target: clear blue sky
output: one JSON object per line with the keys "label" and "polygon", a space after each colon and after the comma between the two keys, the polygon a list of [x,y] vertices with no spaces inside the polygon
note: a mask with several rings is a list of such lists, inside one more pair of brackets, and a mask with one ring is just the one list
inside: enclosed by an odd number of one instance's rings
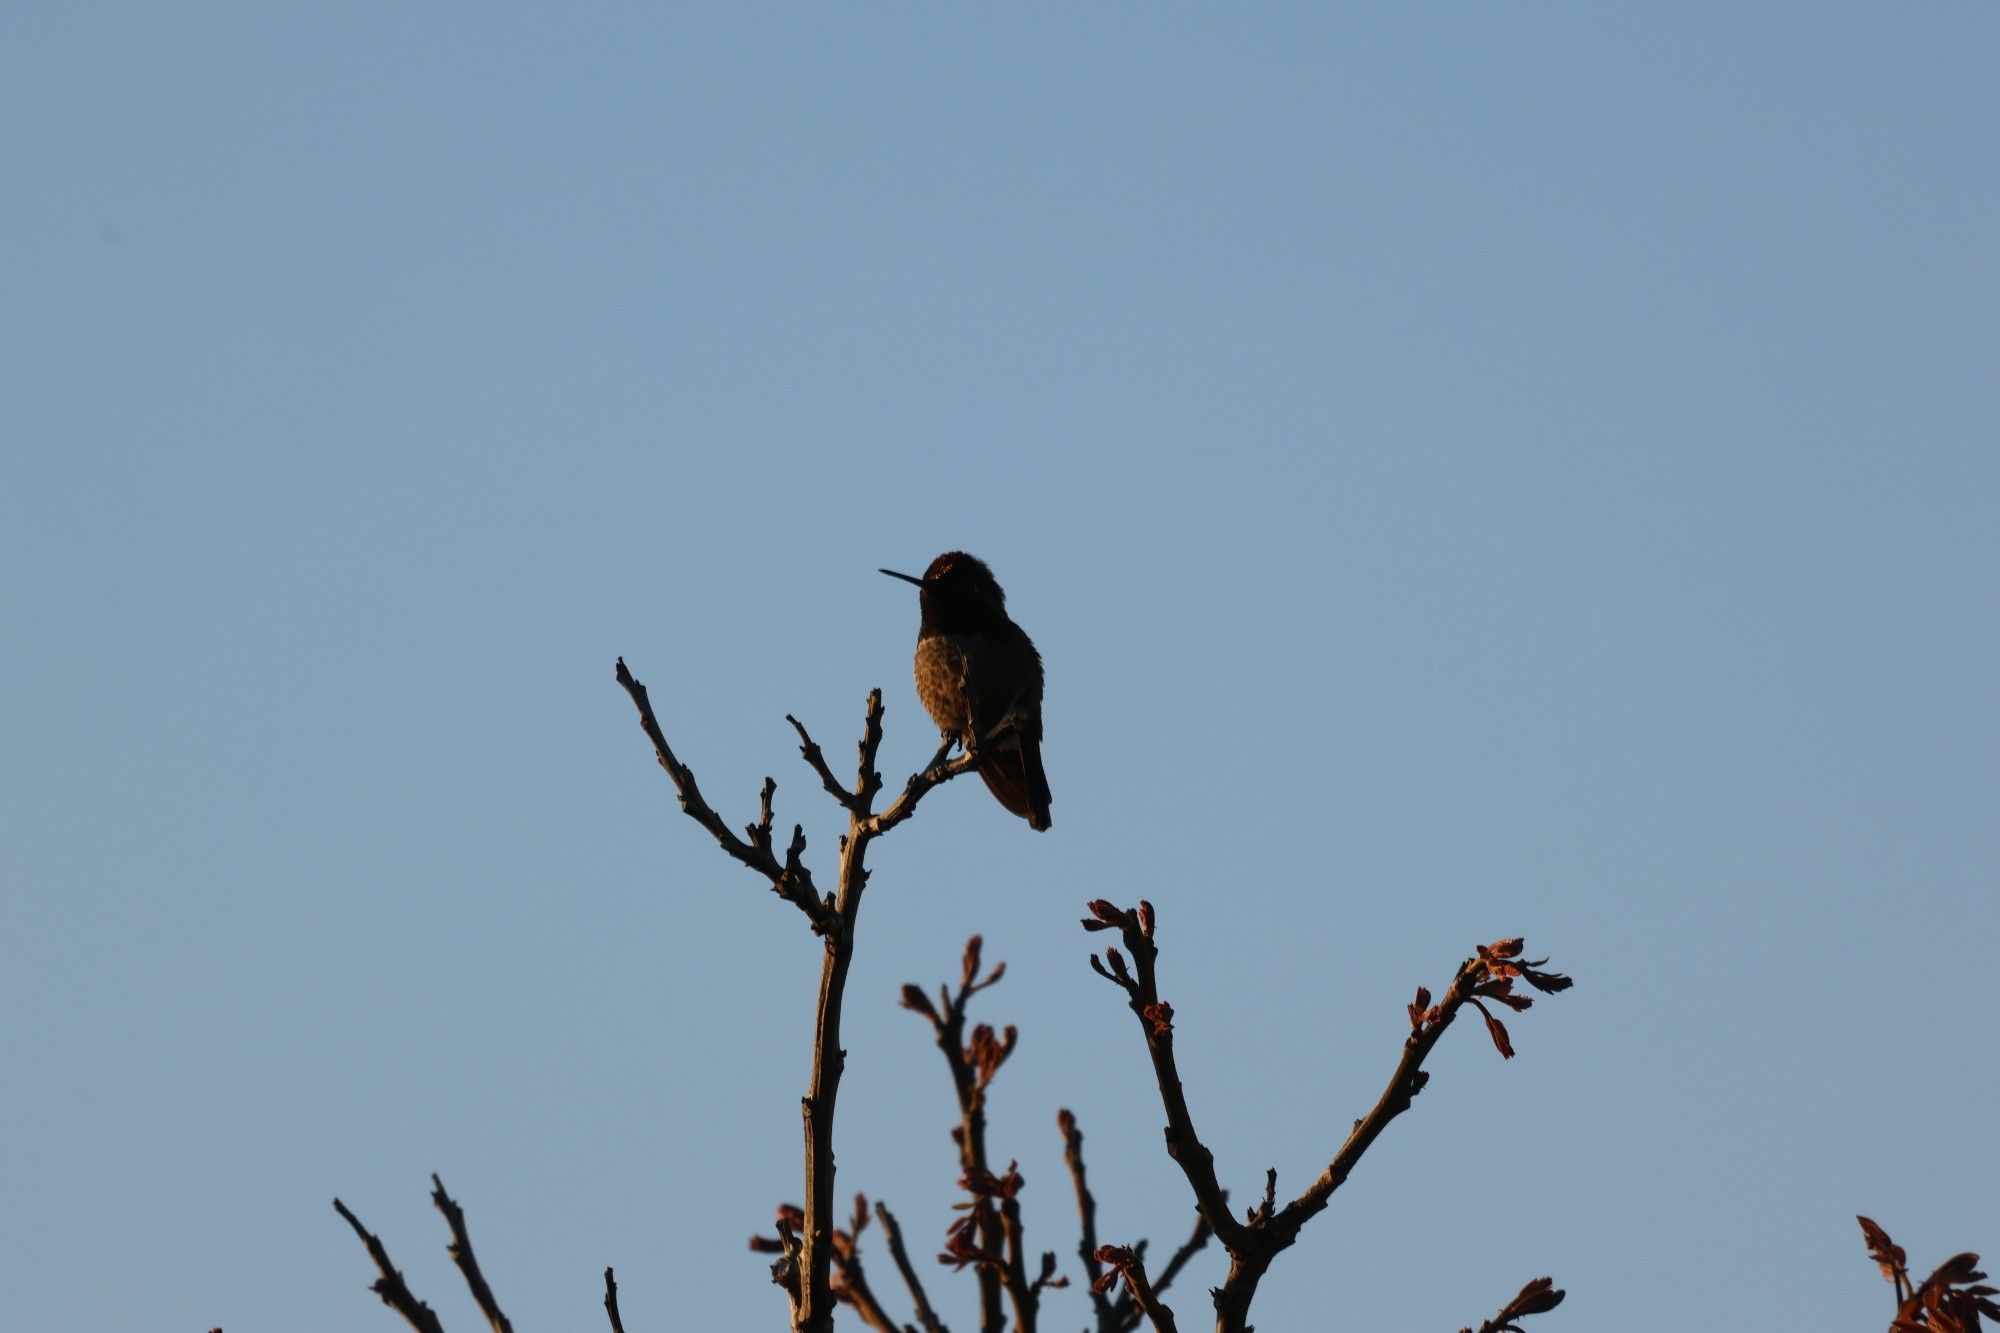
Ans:
{"label": "clear blue sky", "polygon": [[[1260,1328],[1392,1328],[1457,1329],[1546,1271],[1573,1293],[1547,1329],[1883,1328],[1889,1303],[1851,1217],[1876,1215],[1924,1266],[1962,1247],[2000,1251],[1994,1144],[2000,765],[2000,246],[1993,5],[1327,6],[487,6],[25,5],[0,12],[0,615],[0,960],[0,1328],[55,1333],[392,1329],[331,1197],[352,1203],[454,1330],[476,1326],[425,1191],[443,1173],[518,1328],[593,1328],[602,1266],[617,1265],[633,1330],[777,1328],[784,1305],[743,1240],[794,1197],[815,946],[795,916],[679,815],[610,673],[625,654],[717,806],[743,823],[765,772],[825,863],[837,829],[782,720],[795,711],[844,762],[868,687],[886,689],[892,783],[934,744],[911,687],[912,590],[876,575],[958,546],[989,558],[1046,658],[1054,831],[1039,837],[962,783],[881,846],[852,985],[840,1185],[889,1199],[924,1253],[953,1201],[945,1072],[897,987],[946,977],[971,931],[1012,968],[980,1012],[1024,1031],[995,1097],[993,1149],[1025,1173],[1031,1243],[1076,1264],[1055,1109],[1083,1119],[1107,1240],[1179,1238],[1191,1218],[1131,1015],[1085,965],[1084,899],[1154,900],[1195,1113],[1237,1195],[1304,1184],[1390,1071],[1415,985],[1441,986],[1473,943],[1521,932],[1580,985],[1518,1020],[1511,1064],[1465,1028],[1439,1050],[1430,1089],[1265,1284]],[[1183,1325],[1200,1322],[1214,1254],[1180,1288]],[[1050,1298],[1049,1328],[1087,1322],[1077,1293]],[[965,1325],[969,1281],[932,1287]]]}

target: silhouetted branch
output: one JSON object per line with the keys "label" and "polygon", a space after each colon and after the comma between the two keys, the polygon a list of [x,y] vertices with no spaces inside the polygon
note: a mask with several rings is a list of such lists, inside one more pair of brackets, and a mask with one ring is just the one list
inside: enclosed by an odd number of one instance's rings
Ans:
{"label": "silhouetted branch", "polygon": [[[1196,1221],[1189,1237],[1176,1251],[1154,1284],[1154,1290],[1161,1292],[1168,1290],[1174,1280],[1194,1255],[1205,1247],[1213,1232],[1206,1219],[1197,1215]],[[1136,1327],[1136,1319],[1129,1319],[1126,1328]]]}
{"label": "silhouetted branch", "polygon": [[864,822],[870,837],[878,836],[911,817],[923,796],[938,786],[976,768],[976,762],[971,755],[962,754],[956,759],[947,759],[953,743],[947,741],[941,744],[925,767],[907,779],[903,791],[889,807]]}
{"label": "silhouetted branch", "polygon": [[616,1281],[613,1268],[608,1265],[604,1271],[605,1293],[603,1301],[612,1333],[625,1333],[618,1302]]}
{"label": "silhouetted branch", "polygon": [[1064,1139],[1064,1160],[1071,1176],[1078,1207],[1080,1230],[1079,1255],[1085,1274],[1093,1310],[1101,1333],[1118,1328],[1118,1315],[1111,1300],[1098,1285],[1104,1269],[1097,1257],[1096,1201],[1088,1186],[1086,1170],[1082,1152],[1083,1135],[1073,1112],[1066,1107],[1058,1111],[1057,1122]]}
{"label": "silhouetted branch", "polygon": [[823,787],[841,806],[851,812],[864,808],[864,799],[861,794],[844,788],[832,773],[825,760],[823,752],[795,716],[787,714],[786,719],[799,735],[801,742],[801,755],[820,779]]}
{"label": "silhouetted branch", "polygon": [[646,688],[632,675],[620,657],[616,667],[615,677],[634,702],[644,731],[655,748],[656,758],[675,785],[682,809],[709,832],[728,855],[766,877],[777,894],[800,909],[821,934],[832,927],[831,906],[821,898],[802,859],[805,843],[802,826],[797,826],[783,862],[775,855],[771,834],[771,794],[776,784],[766,778],[758,823],[748,827],[749,841],[738,837],[704,799],[692,770],[678,760],[666,739],[651,706]]}
{"label": "silhouetted branch", "polygon": [[1284,1212],[1293,1229],[1324,1208],[1328,1197],[1345,1181],[1357,1162],[1391,1120],[1408,1108],[1429,1079],[1420,1067],[1463,1006],[1470,1003],[1483,1013],[1490,1037],[1504,1059],[1514,1054],[1505,1026],[1480,1003],[1483,997],[1520,1011],[1532,1005],[1531,997],[1513,994],[1512,981],[1519,977],[1545,993],[1558,993],[1572,986],[1569,977],[1539,970],[1546,959],[1531,963],[1521,961],[1522,940],[1514,939],[1478,947],[1474,956],[1461,964],[1442,1002],[1429,1006],[1429,992],[1421,987],[1409,1011],[1412,1027],[1398,1065],[1374,1107],[1355,1127],[1325,1170]]}
{"label": "silhouetted branch", "polygon": [[[737,837],[705,802],[690,770],[677,759],[658,724],[645,689],[619,659],[615,676],[634,702],[643,729],[680,796],[682,808],[711,834],[727,854],[765,875],[776,892],[804,912],[825,944],[815,1023],[810,1085],[801,1105],[805,1143],[805,1202],[797,1234],[797,1250],[774,1268],[774,1277],[792,1298],[794,1333],[831,1333],[834,1301],[831,1279],[835,1245],[833,1123],[844,1058],[840,1040],[840,1021],[860,904],[869,875],[864,861],[868,844],[911,816],[926,793],[974,767],[969,754],[949,761],[950,740],[944,741],[926,766],[907,780],[902,793],[881,813],[872,808],[883,783],[875,765],[883,735],[881,691],[869,692],[854,784],[843,790],[804,725],[790,718],[801,739],[804,759],[849,816],[848,832],[839,845],[838,887],[835,895],[822,899],[803,860],[806,839],[799,825],[781,863],[773,849],[772,779],[764,781],[758,821],[747,828],[748,841]],[[781,1218],[780,1237],[790,1243],[786,1222]]]}
{"label": "silhouetted branch", "polygon": [[1018,1033],[1011,1025],[1000,1035],[986,1023],[975,1026],[969,1038],[965,1035],[967,1006],[973,995],[999,982],[1006,972],[1003,962],[981,977],[982,938],[976,934],[966,942],[958,987],[940,986],[936,1005],[914,984],[904,985],[901,1003],[930,1020],[937,1045],[945,1058],[959,1105],[960,1123],[952,1132],[961,1154],[962,1185],[972,1196],[971,1206],[949,1227],[944,1260],[959,1267],[974,1266],[980,1292],[982,1332],[1002,1326],[1001,1299],[1003,1292],[1014,1309],[1016,1333],[1035,1333],[1041,1288],[1061,1283],[1050,1268],[1041,1280],[1030,1280],[1027,1271],[1023,1228],[1017,1196],[1023,1180],[1012,1162],[1003,1176],[990,1169],[986,1139],[985,1099],[988,1087],[1015,1047]]}
{"label": "silhouetted branch", "polygon": [[1126,992],[1128,1006],[1140,1020],[1168,1122],[1165,1131],[1167,1151],[1182,1170],[1210,1227],[1232,1252],[1242,1241],[1246,1228],[1233,1217],[1227,1205],[1227,1196],[1215,1174],[1213,1154],[1202,1142],[1192,1122],[1175,1058],[1171,1007],[1160,999],[1155,968],[1158,952],[1153,942],[1154,912],[1151,904],[1143,899],[1135,910],[1123,910],[1100,898],[1088,905],[1094,916],[1083,921],[1086,930],[1119,929],[1133,960],[1129,969],[1117,948],[1107,949],[1103,960],[1092,954],[1092,967]]}
{"label": "silhouetted branch", "polygon": [[837,1279],[833,1287],[836,1298],[853,1306],[864,1322],[879,1333],[903,1333],[870,1288],[859,1250],[858,1238],[870,1221],[866,1196],[857,1193],[848,1229],[834,1233],[833,1261]]}
{"label": "silhouetted branch", "polygon": [[[1566,1294],[1563,1290],[1554,1288],[1552,1278],[1545,1276],[1531,1280],[1498,1314],[1482,1323],[1476,1333],[1525,1333],[1518,1322],[1525,1317],[1553,1310],[1562,1303]],[[1470,1328],[1462,1328],[1459,1333],[1474,1333]]]}
{"label": "silhouetted branch", "polygon": [[1429,1079],[1421,1065],[1463,1006],[1470,1003],[1482,1011],[1490,1037],[1504,1059],[1514,1054],[1505,1026],[1485,1005],[1487,1001],[1518,1011],[1529,1008],[1533,999],[1513,992],[1515,979],[1547,994],[1569,989],[1570,979],[1522,957],[1522,940],[1512,939],[1481,947],[1459,969],[1443,1000],[1432,1006],[1429,992],[1421,987],[1409,1010],[1411,1030],[1389,1083],[1369,1113],[1360,1119],[1322,1174],[1282,1210],[1276,1206],[1276,1171],[1268,1172],[1262,1199],[1241,1221],[1230,1215],[1213,1166],[1213,1157],[1195,1133],[1173,1056],[1173,1007],[1160,998],[1156,978],[1155,913],[1148,901],[1126,910],[1102,899],[1090,902],[1086,930],[1118,930],[1132,963],[1114,947],[1090,958],[1095,971],[1121,988],[1141,1025],[1168,1120],[1165,1137],[1169,1153],[1181,1167],[1195,1193],[1198,1209],[1229,1252],[1231,1264],[1223,1286],[1215,1292],[1218,1333],[1248,1333],[1248,1311],[1260,1280],[1277,1254],[1294,1244],[1302,1225],[1322,1210],[1387,1124],[1407,1109]]}
{"label": "silhouetted branch", "polygon": [[453,1235],[447,1252],[461,1272],[475,1300],[493,1333],[512,1333],[511,1324],[502,1312],[480,1268],[467,1231],[462,1209],[446,1192],[438,1175],[433,1173],[434,1191],[432,1197],[434,1204],[445,1217]]}
{"label": "silhouetted branch", "polygon": [[919,1278],[910,1261],[902,1236],[900,1227],[893,1215],[884,1204],[876,1202],[875,1213],[881,1223],[892,1259],[910,1294],[917,1318],[925,1333],[949,1333],[948,1329],[938,1318],[934,1312]]}
{"label": "silhouetted branch", "polygon": [[[1097,1256],[1096,1199],[1089,1188],[1082,1150],[1083,1136],[1073,1111],[1061,1109],[1056,1120],[1064,1138],[1064,1155],[1077,1197],[1080,1230],[1079,1255],[1085,1271],[1091,1302],[1099,1333],[1130,1333],[1144,1316],[1126,1289],[1114,1300],[1107,1293],[1110,1284],[1098,1285],[1104,1270]],[[1165,1292],[1192,1257],[1204,1247],[1214,1232],[1198,1212],[1192,1233],[1172,1257],[1151,1288],[1156,1292]],[[1132,1246],[1133,1253],[1142,1261],[1148,1244],[1143,1239]]]}
{"label": "silhouetted branch", "polygon": [[401,1274],[394,1266],[384,1246],[378,1237],[367,1230],[354,1213],[335,1197],[334,1208],[345,1219],[364,1244],[380,1275],[370,1287],[388,1306],[399,1314],[418,1333],[443,1333],[443,1326],[433,1311],[412,1293]]}

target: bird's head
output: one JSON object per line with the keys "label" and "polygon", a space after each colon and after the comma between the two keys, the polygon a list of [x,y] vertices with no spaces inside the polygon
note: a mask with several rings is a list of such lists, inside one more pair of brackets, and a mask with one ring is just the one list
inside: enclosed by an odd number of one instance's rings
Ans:
{"label": "bird's head", "polygon": [[932,561],[921,578],[885,568],[878,572],[918,585],[925,623],[946,632],[973,627],[995,615],[1005,619],[1005,595],[989,567],[981,560],[967,553],[954,551],[942,554]]}

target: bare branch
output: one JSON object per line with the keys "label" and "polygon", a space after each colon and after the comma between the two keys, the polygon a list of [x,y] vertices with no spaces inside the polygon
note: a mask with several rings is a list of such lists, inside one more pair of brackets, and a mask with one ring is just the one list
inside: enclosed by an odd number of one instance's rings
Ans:
{"label": "bare branch", "polygon": [[878,1201],[875,1205],[875,1215],[881,1222],[892,1259],[910,1294],[917,1318],[925,1333],[949,1333],[948,1329],[938,1318],[932,1308],[919,1278],[909,1259],[899,1224],[885,1205]]}
{"label": "bare branch", "polygon": [[[954,742],[947,739],[939,747],[925,767],[908,779],[902,792],[888,808],[862,822],[868,837],[878,836],[912,816],[922,798],[936,787],[973,769],[977,763],[971,755],[961,754],[957,759],[946,761]],[[865,755],[864,763],[872,763],[873,754]]]}
{"label": "bare branch", "polygon": [[[764,876],[778,895],[799,908],[822,934],[833,924],[809,872],[795,853],[803,850],[803,832],[794,833],[794,852],[781,864],[773,854],[768,836],[759,838],[754,828],[750,842],[738,837],[704,799],[692,771],[676,758],[655,716],[645,687],[633,676],[620,657],[615,677],[631,698],[639,714],[640,726],[654,746],[657,760],[675,785],[683,811],[706,829],[728,855]],[[774,785],[767,778],[758,827],[768,831],[770,794]]]}
{"label": "bare branch", "polygon": [[793,715],[787,714],[786,719],[794,728],[801,740],[801,754],[820,779],[823,787],[849,813],[866,809],[866,798],[842,787],[831,771],[819,746],[813,740],[802,723]]}
{"label": "bare branch", "polygon": [[1015,1333],[1035,1333],[1039,1310],[1039,1291],[1055,1279],[1052,1270],[1039,1281],[1031,1281],[1028,1276],[1023,1224],[1018,1197],[1020,1177],[1011,1164],[1007,1179],[1014,1186],[1002,1194],[999,1208],[1006,1253],[1002,1277],[1015,1313]]}
{"label": "bare branch", "polygon": [[882,721],[884,710],[880,689],[871,690],[866,703],[863,734],[857,745],[857,775],[854,790],[860,798],[862,811],[872,808],[872,802],[882,787],[882,778],[876,768],[876,759],[883,736]]}
{"label": "bare branch", "polygon": [[1072,1111],[1065,1107],[1058,1112],[1057,1122],[1064,1139],[1064,1160],[1070,1174],[1077,1200],[1080,1228],[1079,1255],[1085,1274],[1092,1306],[1100,1329],[1116,1327],[1117,1319],[1111,1301],[1098,1284],[1104,1269],[1097,1257],[1096,1201],[1088,1186],[1082,1150],[1083,1135]]}
{"label": "bare branch", "polygon": [[608,1265],[604,1271],[605,1291],[604,1304],[612,1333],[625,1333],[618,1302],[617,1289],[613,1268]]}
{"label": "bare branch", "polygon": [[453,1237],[447,1252],[463,1275],[472,1294],[493,1333],[512,1333],[511,1325],[502,1312],[480,1268],[468,1234],[462,1209],[446,1192],[438,1175],[433,1173],[433,1203],[446,1218]]}
{"label": "bare branch", "polygon": [[[834,1248],[834,1114],[845,1058],[840,1039],[840,1023],[861,901],[870,875],[864,860],[870,842],[911,814],[924,792],[965,770],[938,763],[911,778],[895,807],[879,816],[869,813],[879,783],[872,766],[881,741],[882,695],[878,689],[868,695],[863,735],[858,747],[857,804],[849,809],[849,829],[840,844],[838,890],[823,932],[826,944],[815,1020],[812,1073],[808,1091],[801,1104],[805,1135],[805,1209],[799,1243],[800,1284],[793,1301],[795,1333],[831,1333],[833,1300],[831,1277]],[[802,835],[795,835],[795,846],[802,844]]]}
{"label": "bare branch", "polygon": [[[1090,1191],[1082,1152],[1083,1136],[1074,1113],[1066,1108],[1058,1112],[1057,1122],[1065,1142],[1064,1158],[1070,1172],[1077,1197],[1080,1228],[1079,1256],[1085,1271],[1093,1312],[1100,1333],[1123,1333],[1136,1328],[1144,1316],[1128,1289],[1115,1303],[1107,1294],[1110,1284],[1102,1281],[1104,1268],[1097,1256],[1096,1200]],[[1214,1233],[1205,1218],[1198,1211],[1193,1229],[1187,1240],[1178,1248],[1151,1288],[1156,1292],[1165,1292],[1192,1257],[1204,1248]],[[1134,1255],[1142,1261],[1147,1243],[1140,1241],[1132,1247]]]}
{"label": "bare branch", "polygon": [[366,1229],[355,1214],[337,1197],[333,1202],[336,1210],[347,1222],[364,1244],[380,1275],[371,1288],[390,1308],[394,1310],[418,1333],[443,1333],[443,1326],[429,1306],[415,1297],[394,1265],[380,1239]]}
{"label": "bare branch", "polygon": [[835,1297],[852,1305],[867,1325],[881,1333],[903,1333],[875,1296],[868,1281],[859,1248],[859,1236],[870,1220],[866,1197],[857,1193],[853,1213],[847,1230],[835,1233],[832,1257],[838,1280],[832,1285]]}
{"label": "bare branch", "polygon": [[1213,1232],[1206,1219],[1197,1214],[1196,1221],[1189,1237],[1176,1251],[1154,1284],[1155,1290],[1163,1292],[1169,1289],[1173,1281],[1192,1258],[1205,1247],[1212,1236]]}
{"label": "bare branch", "polygon": [[832,1139],[835,1107],[845,1057],[840,1044],[840,1020],[861,898],[868,879],[865,858],[868,843],[911,816],[926,792],[974,767],[970,755],[947,761],[952,742],[945,739],[926,767],[909,778],[900,797],[885,811],[873,813],[873,801],[882,784],[874,765],[883,736],[881,691],[869,692],[854,787],[843,790],[804,725],[787,715],[802,741],[801,753],[849,817],[849,829],[840,842],[838,893],[822,898],[803,859],[806,837],[798,824],[781,863],[773,846],[772,780],[764,781],[757,822],[747,827],[748,841],[735,835],[703,798],[692,771],[675,756],[654,714],[646,689],[619,659],[615,676],[632,700],[658,760],[675,785],[684,811],[709,832],[726,854],[764,875],[776,893],[800,909],[825,941],[809,1089],[801,1104],[805,1144],[805,1204],[797,1240],[796,1264],[779,1278],[792,1297],[794,1333],[831,1333],[834,1298],[831,1283],[834,1242],[833,1186],[835,1171]]}

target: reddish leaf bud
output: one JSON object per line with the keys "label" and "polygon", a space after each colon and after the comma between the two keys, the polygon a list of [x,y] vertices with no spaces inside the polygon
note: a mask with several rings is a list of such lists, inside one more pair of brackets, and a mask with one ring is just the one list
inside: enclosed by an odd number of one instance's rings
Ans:
{"label": "reddish leaf bud", "polygon": [[911,983],[903,986],[901,992],[901,1006],[905,1008],[925,1015],[935,1021],[938,1016],[935,1008],[919,986]]}
{"label": "reddish leaf bud", "polygon": [[1480,1003],[1476,999],[1474,1003],[1484,1018],[1489,1034],[1496,1048],[1505,1060],[1513,1058],[1514,1053],[1505,1025]]}
{"label": "reddish leaf bud", "polygon": [[1122,929],[1130,920],[1129,914],[1106,899],[1095,899],[1087,905],[1093,916],[1103,924],[1096,928],[1115,928]]}
{"label": "reddish leaf bud", "polygon": [[1553,1288],[1553,1279],[1545,1276],[1532,1280],[1527,1284],[1502,1313],[1502,1318],[1510,1320],[1533,1314],[1545,1313],[1554,1309],[1562,1303],[1567,1293],[1562,1290]]}

